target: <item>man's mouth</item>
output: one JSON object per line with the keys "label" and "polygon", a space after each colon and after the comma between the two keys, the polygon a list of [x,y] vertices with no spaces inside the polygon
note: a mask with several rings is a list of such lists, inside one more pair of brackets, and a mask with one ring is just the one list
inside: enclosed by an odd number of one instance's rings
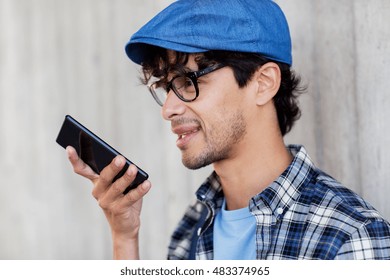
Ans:
{"label": "man's mouth", "polygon": [[198,130],[199,132],[199,129],[196,129],[186,132],[183,133],[178,135],[178,140],[183,139],[192,134],[197,132]]}
{"label": "man's mouth", "polygon": [[182,150],[186,148],[190,142],[197,134],[200,130],[201,129],[199,125],[196,123],[192,122],[190,123],[186,123],[178,124],[174,126],[172,126],[172,132],[178,136],[176,143],[177,147]]}

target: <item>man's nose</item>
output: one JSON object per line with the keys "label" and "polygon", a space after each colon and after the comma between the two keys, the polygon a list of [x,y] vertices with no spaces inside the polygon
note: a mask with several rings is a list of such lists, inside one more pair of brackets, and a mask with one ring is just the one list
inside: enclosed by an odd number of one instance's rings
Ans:
{"label": "man's nose", "polygon": [[162,115],[165,120],[171,120],[176,116],[178,116],[184,114],[186,107],[185,102],[179,99],[173,91],[174,90],[169,90],[171,91],[167,94],[167,98],[162,108]]}

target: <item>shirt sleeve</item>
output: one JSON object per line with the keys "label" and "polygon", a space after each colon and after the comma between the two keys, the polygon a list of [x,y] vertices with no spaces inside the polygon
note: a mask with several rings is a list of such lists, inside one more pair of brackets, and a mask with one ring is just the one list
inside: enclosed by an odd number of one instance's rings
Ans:
{"label": "shirt sleeve", "polygon": [[342,245],[335,258],[341,260],[390,260],[390,227],[389,223],[383,220],[377,220],[366,223],[351,235],[351,238]]}

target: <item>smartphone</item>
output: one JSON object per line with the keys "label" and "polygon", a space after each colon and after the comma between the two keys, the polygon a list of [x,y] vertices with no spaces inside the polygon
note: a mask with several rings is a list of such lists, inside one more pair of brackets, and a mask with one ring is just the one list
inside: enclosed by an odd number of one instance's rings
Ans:
{"label": "smartphone", "polygon": [[[69,115],[66,115],[56,141],[58,144],[64,148],[71,146],[75,148],[80,158],[87,164],[98,174],[118,155],[121,154],[92,132]],[[135,179],[125,190],[123,194],[127,193],[132,189],[136,187],[148,178],[148,174],[137,166],[138,172]],[[113,180],[113,182],[124,174],[130,164],[136,165],[126,158],[126,163],[124,167]]]}

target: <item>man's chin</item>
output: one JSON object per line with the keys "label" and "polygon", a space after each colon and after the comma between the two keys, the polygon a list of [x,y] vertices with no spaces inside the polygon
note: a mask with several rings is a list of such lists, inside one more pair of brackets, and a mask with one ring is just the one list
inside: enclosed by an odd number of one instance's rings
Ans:
{"label": "man's chin", "polygon": [[183,165],[189,169],[192,170],[196,170],[207,166],[211,164],[210,160],[203,158],[191,158],[185,157],[183,154],[182,161]]}

